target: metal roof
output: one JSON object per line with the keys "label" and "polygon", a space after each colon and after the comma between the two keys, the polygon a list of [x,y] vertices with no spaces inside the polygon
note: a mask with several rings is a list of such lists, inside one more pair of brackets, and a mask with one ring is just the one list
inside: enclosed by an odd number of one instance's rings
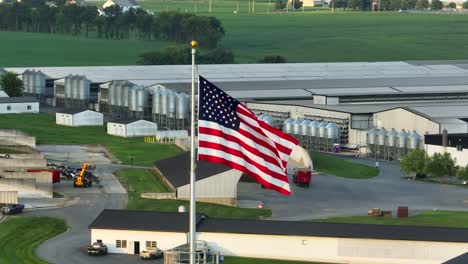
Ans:
{"label": "metal roof", "polygon": [[0,97],[0,103],[34,103],[39,102],[36,98],[32,97]]}
{"label": "metal roof", "polygon": [[3,97],[10,97],[6,94],[7,93],[2,90],[0,90],[0,98]]}

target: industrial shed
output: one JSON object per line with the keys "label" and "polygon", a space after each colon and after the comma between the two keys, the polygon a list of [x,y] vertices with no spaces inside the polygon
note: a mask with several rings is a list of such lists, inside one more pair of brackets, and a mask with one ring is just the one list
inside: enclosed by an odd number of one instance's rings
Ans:
{"label": "industrial shed", "polygon": [[103,126],[103,114],[101,113],[89,110],[78,110],[73,109],[69,110],[61,111],[56,113],[56,124],[61,125],[74,127],[85,126]]}
{"label": "industrial shed", "polygon": [[[237,198],[237,184],[243,173],[220,164],[203,161],[197,162],[197,171],[196,196],[198,201],[217,203],[223,204],[234,205]],[[190,167],[190,153],[187,152],[177,156],[155,162],[154,165],[159,174],[163,177],[164,181],[171,189],[175,191],[178,199],[190,199],[189,175]]]}
{"label": "industrial shed", "polygon": [[[200,214],[197,218],[197,240],[205,241],[212,250],[223,255],[259,258],[282,259],[304,261],[358,263],[439,264],[462,254],[468,251],[468,230],[463,228],[422,227],[354,224],[258,220],[216,219]],[[109,253],[137,254],[150,240],[163,250],[168,250],[186,243],[189,229],[189,213],[175,213],[105,209],[90,225],[92,242],[100,240],[107,245]]]}
{"label": "industrial shed", "polygon": [[111,135],[123,137],[129,137],[150,136],[154,136],[158,129],[158,124],[156,123],[145,120],[132,120],[125,119],[121,120],[112,121],[107,123],[107,134]]}
{"label": "industrial shed", "polygon": [[32,97],[0,97],[0,114],[6,114],[29,113],[38,113],[39,111],[39,102],[36,98]]}

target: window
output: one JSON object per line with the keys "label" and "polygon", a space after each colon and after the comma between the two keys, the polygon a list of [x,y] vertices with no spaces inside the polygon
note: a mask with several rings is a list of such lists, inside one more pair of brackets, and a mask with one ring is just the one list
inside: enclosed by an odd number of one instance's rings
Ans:
{"label": "window", "polygon": [[11,106],[7,106],[7,110],[10,111],[11,110]]}
{"label": "window", "polygon": [[27,110],[31,110],[31,105],[27,105]]}
{"label": "window", "polygon": [[125,240],[116,240],[116,248],[127,248],[127,241]]}
{"label": "window", "polygon": [[146,241],[146,248],[156,248],[157,246],[157,242],[155,241]]}
{"label": "window", "polygon": [[102,243],[102,240],[101,239],[97,239],[98,244],[99,243]]}

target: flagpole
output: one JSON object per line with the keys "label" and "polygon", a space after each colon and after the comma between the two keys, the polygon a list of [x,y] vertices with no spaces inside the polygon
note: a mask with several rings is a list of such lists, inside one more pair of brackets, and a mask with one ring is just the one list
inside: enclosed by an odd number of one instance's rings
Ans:
{"label": "flagpole", "polygon": [[190,264],[195,264],[196,244],[195,245],[196,233],[196,210],[195,187],[195,164],[196,160],[195,137],[195,56],[196,52],[197,42],[193,40],[191,41],[192,69],[191,97],[191,154],[190,177],[190,222],[189,226],[190,230],[190,239],[189,243],[190,249]]}

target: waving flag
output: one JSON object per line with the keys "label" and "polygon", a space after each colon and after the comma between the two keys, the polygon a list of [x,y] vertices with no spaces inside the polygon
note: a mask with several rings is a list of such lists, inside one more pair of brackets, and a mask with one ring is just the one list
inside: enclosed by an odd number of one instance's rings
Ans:
{"label": "waving flag", "polygon": [[296,139],[271,126],[260,120],[245,106],[199,75],[199,86],[198,125],[199,129],[198,138],[199,142],[198,159],[223,164],[243,172],[251,176],[267,188],[275,190],[286,195],[291,194],[286,169],[287,162],[290,154],[298,143]]}

